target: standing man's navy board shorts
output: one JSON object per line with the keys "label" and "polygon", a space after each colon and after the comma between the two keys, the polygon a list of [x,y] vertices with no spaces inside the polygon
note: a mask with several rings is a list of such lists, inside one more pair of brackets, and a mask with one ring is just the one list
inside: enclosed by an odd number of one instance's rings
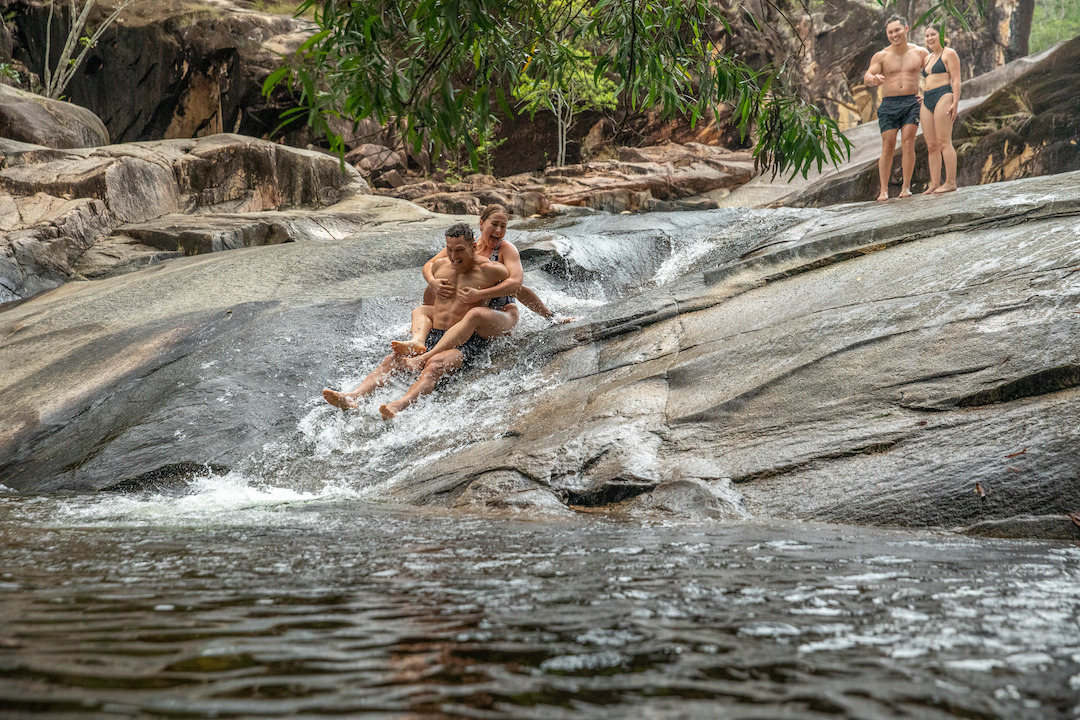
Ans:
{"label": "standing man's navy board shorts", "polygon": [[918,125],[920,109],[920,105],[917,95],[895,96],[885,97],[878,108],[878,120],[880,132],[901,129],[904,125],[911,124]]}

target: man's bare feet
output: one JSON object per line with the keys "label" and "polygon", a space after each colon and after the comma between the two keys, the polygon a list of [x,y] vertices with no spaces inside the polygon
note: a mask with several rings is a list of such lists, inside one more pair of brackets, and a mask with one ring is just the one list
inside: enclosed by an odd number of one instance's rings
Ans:
{"label": "man's bare feet", "polygon": [[877,202],[885,202],[889,200],[889,196],[887,190],[881,192],[877,198]]}
{"label": "man's bare feet", "polygon": [[406,341],[396,341],[391,341],[391,347],[393,352],[398,355],[409,357],[416,356],[424,353],[427,349],[424,343],[412,340]]}
{"label": "man's bare feet", "polygon": [[403,361],[406,368],[411,371],[415,372],[419,372],[424,369],[429,358],[429,353],[423,353],[423,354],[413,357],[408,358]]}
{"label": "man's bare feet", "polygon": [[390,403],[386,404],[383,404],[378,407],[381,415],[384,420],[389,420],[395,417],[397,413],[401,411],[402,407],[397,407],[395,403]]}
{"label": "man's bare feet", "polygon": [[897,197],[902,199],[912,197],[912,193],[909,188],[903,188]]}
{"label": "man's bare feet", "polygon": [[956,183],[947,183],[937,188],[932,192],[935,194],[941,194],[956,191],[957,187]]}
{"label": "man's bare feet", "polygon": [[323,398],[330,404],[336,407],[346,410],[355,410],[359,404],[345,393],[329,389],[323,389]]}

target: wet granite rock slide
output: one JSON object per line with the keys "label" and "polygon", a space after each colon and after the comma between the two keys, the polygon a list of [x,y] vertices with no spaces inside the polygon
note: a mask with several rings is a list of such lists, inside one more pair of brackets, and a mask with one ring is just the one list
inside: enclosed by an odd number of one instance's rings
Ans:
{"label": "wet granite rock slide", "polygon": [[[885,525],[976,527],[997,534],[1070,535],[1080,492],[1080,224],[1080,175],[1072,173],[971,188],[946,196],[809,211],[799,224],[722,262],[691,270],[673,284],[651,285],[612,301],[579,324],[544,331],[548,389],[499,435],[452,449],[436,465],[419,464],[384,493],[394,502],[541,513],[589,508],[725,517],[723,498],[737,497],[748,513]],[[0,484],[22,492],[83,491],[189,473],[193,467],[238,468],[270,442],[294,443],[298,425],[338,358],[331,342],[356,335],[363,318],[381,320],[388,302],[418,290],[417,268],[435,248],[448,220],[388,199],[358,195],[369,222],[359,235],[185,257],[96,282],[73,283],[0,310]],[[639,216],[659,228],[709,224],[711,212]],[[562,219],[564,236],[573,238],[575,219]]]}

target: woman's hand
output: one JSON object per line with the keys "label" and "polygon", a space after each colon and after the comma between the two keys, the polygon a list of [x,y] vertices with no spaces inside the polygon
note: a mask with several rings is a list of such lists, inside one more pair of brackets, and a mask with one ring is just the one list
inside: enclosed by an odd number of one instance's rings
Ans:
{"label": "woman's hand", "polygon": [[435,278],[430,284],[437,296],[445,298],[454,298],[455,290],[453,282],[448,279],[442,278]]}
{"label": "woman's hand", "polygon": [[458,299],[465,304],[477,304],[485,299],[477,289],[469,287],[462,287],[457,292]]}

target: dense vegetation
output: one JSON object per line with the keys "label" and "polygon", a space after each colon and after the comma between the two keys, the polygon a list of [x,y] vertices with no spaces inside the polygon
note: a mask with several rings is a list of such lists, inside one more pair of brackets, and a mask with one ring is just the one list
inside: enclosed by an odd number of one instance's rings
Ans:
{"label": "dense vegetation", "polygon": [[782,68],[754,69],[723,51],[717,39],[731,28],[716,8],[706,0],[596,0],[588,3],[560,0],[304,0],[298,11],[313,10],[321,30],[304,45],[295,60],[268,78],[266,92],[285,82],[297,94],[300,105],[293,114],[328,136],[333,148],[342,149],[341,140],[331,130],[330,118],[371,119],[396,128],[407,143],[438,155],[444,148],[463,148],[475,166],[498,109],[508,115],[531,106],[515,102],[514,89],[546,87],[555,92],[569,88],[586,61],[596,78],[608,78],[614,85],[618,111],[623,117],[649,109],[685,117],[693,124],[726,105],[732,109],[734,121],[746,136],[754,129],[756,155],[763,167],[794,174],[843,159],[848,145],[833,121],[812,104],[785,91],[778,80]]}
{"label": "dense vegetation", "polygon": [[[333,130],[333,117],[355,122],[371,118],[396,133],[409,145],[437,156],[446,148],[467,157],[475,169],[493,140],[497,109],[505,116],[546,107],[558,117],[561,159],[576,104],[610,110],[620,121],[647,110],[685,118],[693,125],[708,115],[730,110],[729,120],[745,137],[753,137],[755,156],[761,167],[793,176],[844,159],[850,145],[830,116],[784,85],[785,67],[753,68],[725,49],[723,39],[733,31],[718,4],[709,0],[336,0],[303,0],[296,11],[313,17],[320,29],[289,62],[266,80],[265,93],[285,84],[297,95],[298,107],[286,115],[286,121],[302,119],[327,137],[333,150],[344,151],[342,139]],[[986,0],[939,0],[915,24],[955,18],[966,28],[965,14],[985,11]],[[732,10],[757,23],[749,5],[737,3]]]}
{"label": "dense vegetation", "polygon": [[1037,53],[1057,43],[1080,35],[1080,0],[1039,0],[1036,2],[1029,44],[1030,52]]}

